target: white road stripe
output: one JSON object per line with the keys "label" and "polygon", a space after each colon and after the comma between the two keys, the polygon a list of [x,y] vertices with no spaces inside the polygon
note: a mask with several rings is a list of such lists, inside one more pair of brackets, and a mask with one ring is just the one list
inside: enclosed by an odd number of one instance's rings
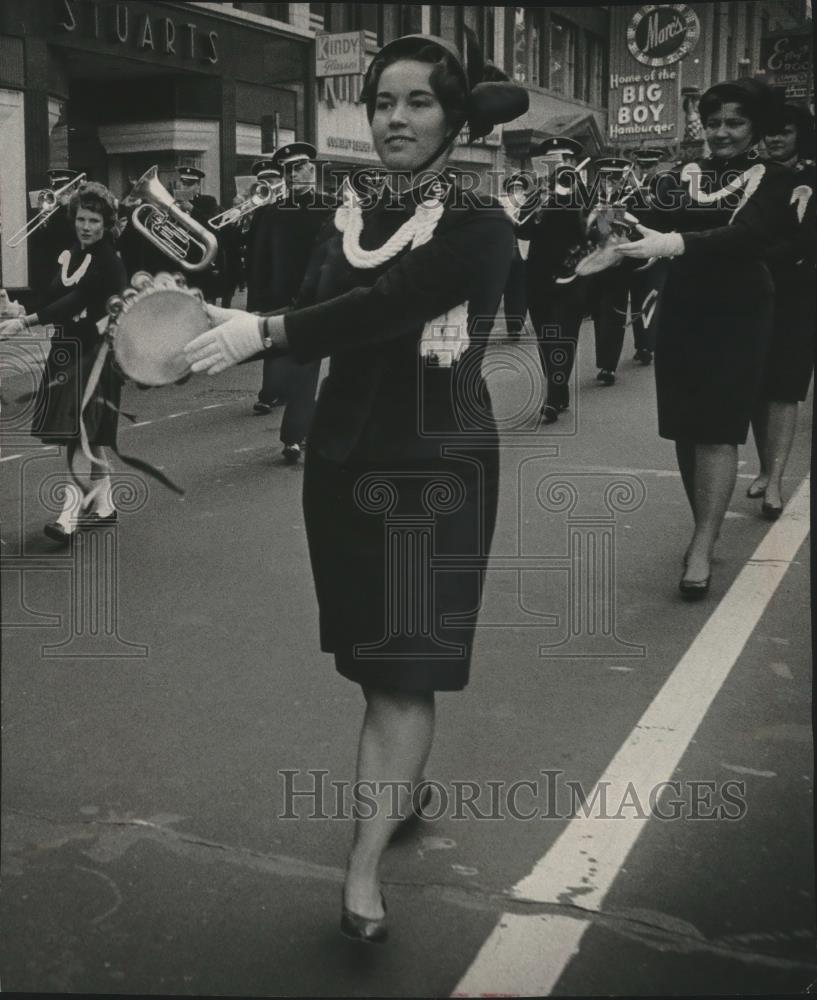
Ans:
{"label": "white road stripe", "polygon": [[[809,478],[804,479],[779,520],[768,532],[603,774],[587,801],[591,804],[596,788],[606,787],[608,803],[621,804],[631,787],[639,803],[649,803],[652,790],[669,779],[744,647],[809,531]],[[513,887],[512,895],[539,902],[576,905],[587,910],[598,911],[648,819],[632,815],[634,809],[623,810],[623,818],[605,818],[592,808],[586,818],[582,812],[574,818],[530,873]],[[569,915],[517,915],[505,913],[456,988],[453,996],[496,994],[527,996],[549,995],[577,950],[590,921]]]}
{"label": "white road stripe", "polygon": [[0,462],[13,460],[22,457],[22,454],[13,454],[8,456],[0,457]]}

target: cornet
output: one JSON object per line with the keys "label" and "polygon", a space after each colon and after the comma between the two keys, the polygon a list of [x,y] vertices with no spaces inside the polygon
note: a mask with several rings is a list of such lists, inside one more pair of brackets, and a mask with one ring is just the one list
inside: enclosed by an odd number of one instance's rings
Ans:
{"label": "cornet", "polygon": [[591,160],[589,156],[575,166],[565,163],[557,164],[553,173],[552,182],[546,181],[540,185],[534,195],[528,196],[533,199],[528,205],[524,214],[520,213],[516,226],[522,226],[545,208],[555,195],[566,196],[570,194],[576,185],[583,182],[581,172]]}
{"label": "cornet", "polygon": [[208,224],[216,229],[220,229],[228,225],[236,223],[254,212],[257,208],[275,203],[286,196],[286,182],[282,180],[272,185],[260,180],[253,186],[252,193],[244,201],[214,216],[208,220]]}
{"label": "cornet", "polygon": [[179,263],[182,268],[192,272],[203,270],[213,261],[218,249],[217,237],[184,212],[157,177],[158,166],[153,166],[137,180],[127,198],[127,202],[140,201],[131,218],[134,227],[166,254]]}
{"label": "cornet", "polygon": [[34,231],[47,222],[50,217],[57,209],[60,203],[60,198],[68,193],[72,194],[86,180],[86,173],[81,173],[57,190],[47,189],[40,193],[38,214],[12,235],[7,242],[8,246],[14,248],[26,240]]}

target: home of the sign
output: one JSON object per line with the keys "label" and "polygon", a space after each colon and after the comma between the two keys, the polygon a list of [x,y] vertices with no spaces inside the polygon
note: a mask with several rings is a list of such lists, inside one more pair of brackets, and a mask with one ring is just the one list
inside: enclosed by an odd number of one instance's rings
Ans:
{"label": "home of the sign", "polygon": [[66,33],[78,32],[86,37],[134,47],[139,50],[148,50],[163,54],[198,60],[214,64],[219,60],[217,31],[204,32],[194,23],[178,24],[169,17],[152,17],[146,13],[134,13],[126,3],[105,3],[94,0],[61,0],[58,10],[57,21],[58,28]]}

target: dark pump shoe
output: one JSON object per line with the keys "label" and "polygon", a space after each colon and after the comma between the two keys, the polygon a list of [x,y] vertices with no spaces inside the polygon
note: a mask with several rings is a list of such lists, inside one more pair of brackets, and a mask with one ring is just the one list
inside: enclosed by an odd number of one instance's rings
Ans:
{"label": "dark pump shoe", "polygon": [[283,449],[283,453],[284,461],[288,464],[295,464],[300,460],[302,453],[302,448],[300,444],[296,443],[295,444],[285,445]]}
{"label": "dark pump shoe", "polygon": [[604,369],[600,369],[596,377],[596,380],[606,385],[612,385],[616,382],[616,377],[613,371]]}
{"label": "dark pump shoe", "polygon": [[693,581],[682,578],[679,583],[679,591],[681,595],[685,600],[692,601],[701,600],[707,596],[710,588],[711,578],[711,573],[706,579]]}
{"label": "dark pump shoe", "polygon": [[641,348],[635,352],[634,359],[642,365],[647,366],[651,364],[653,359],[652,351],[645,348]]}
{"label": "dark pump shoe", "polygon": [[778,520],[782,513],[783,509],[783,505],[774,505],[764,501],[761,508],[761,516],[768,521],[774,521]]}
{"label": "dark pump shoe", "polygon": [[44,532],[46,536],[64,546],[68,546],[75,532],[67,532],[62,525],[55,521],[46,523],[44,527]]}
{"label": "dark pump shoe", "polygon": [[753,482],[746,491],[746,496],[751,499],[758,499],[765,496],[766,488],[765,486],[757,487]]}
{"label": "dark pump shoe", "polygon": [[342,934],[350,939],[364,943],[377,944],[385,942],[388,936],[388,930],[386,922],[386,903],[381,891],[381,900],[384,912],[383,917],[374,919],[365,917],[350,910],[343,903],[340,929]]}
{"label": "dark pump shoe", "polygon": [[558,421],[559,413],[556,407],[548,404],[545,404],[540,411],[542,424],[551,424]]}

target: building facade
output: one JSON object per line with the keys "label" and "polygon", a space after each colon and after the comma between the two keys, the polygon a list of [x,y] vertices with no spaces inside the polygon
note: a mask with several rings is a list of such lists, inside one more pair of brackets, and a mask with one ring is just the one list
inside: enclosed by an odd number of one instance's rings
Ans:
{"label": "building facade", "polygon": [[[639,5],[548,6],[234,2],[143,2],[139,0],[3,0],[0,7],[0,208],[3,235],[23,226],[51,167],[70,166],[124,194],[130,182],[155,163],[164,186],[171,188],[177,165],[195,165],[206,171],[203,190],[226,205],[245,188],[253,159],[292,139],[313,142],[330,182],[355,166],[377,163],[360,95],[366,66],[381,44],[412,31],[442,35],[462,48],[466,26],[475,32],[485,56],[529,90],[530,111],[473,144],[458,143],[452,163],[481,174],[529,168],[531,151],[546,135],[563,134],[579,140],[590,157],[660,143],[674,156],[700,144],[696,97],[714,81],[756,74],[786,88],[788,96],[813,103],[809,0]],[[4,236],[0,256],[0,286],[24,289],[28,283],[28,247],[9,248]]]}

